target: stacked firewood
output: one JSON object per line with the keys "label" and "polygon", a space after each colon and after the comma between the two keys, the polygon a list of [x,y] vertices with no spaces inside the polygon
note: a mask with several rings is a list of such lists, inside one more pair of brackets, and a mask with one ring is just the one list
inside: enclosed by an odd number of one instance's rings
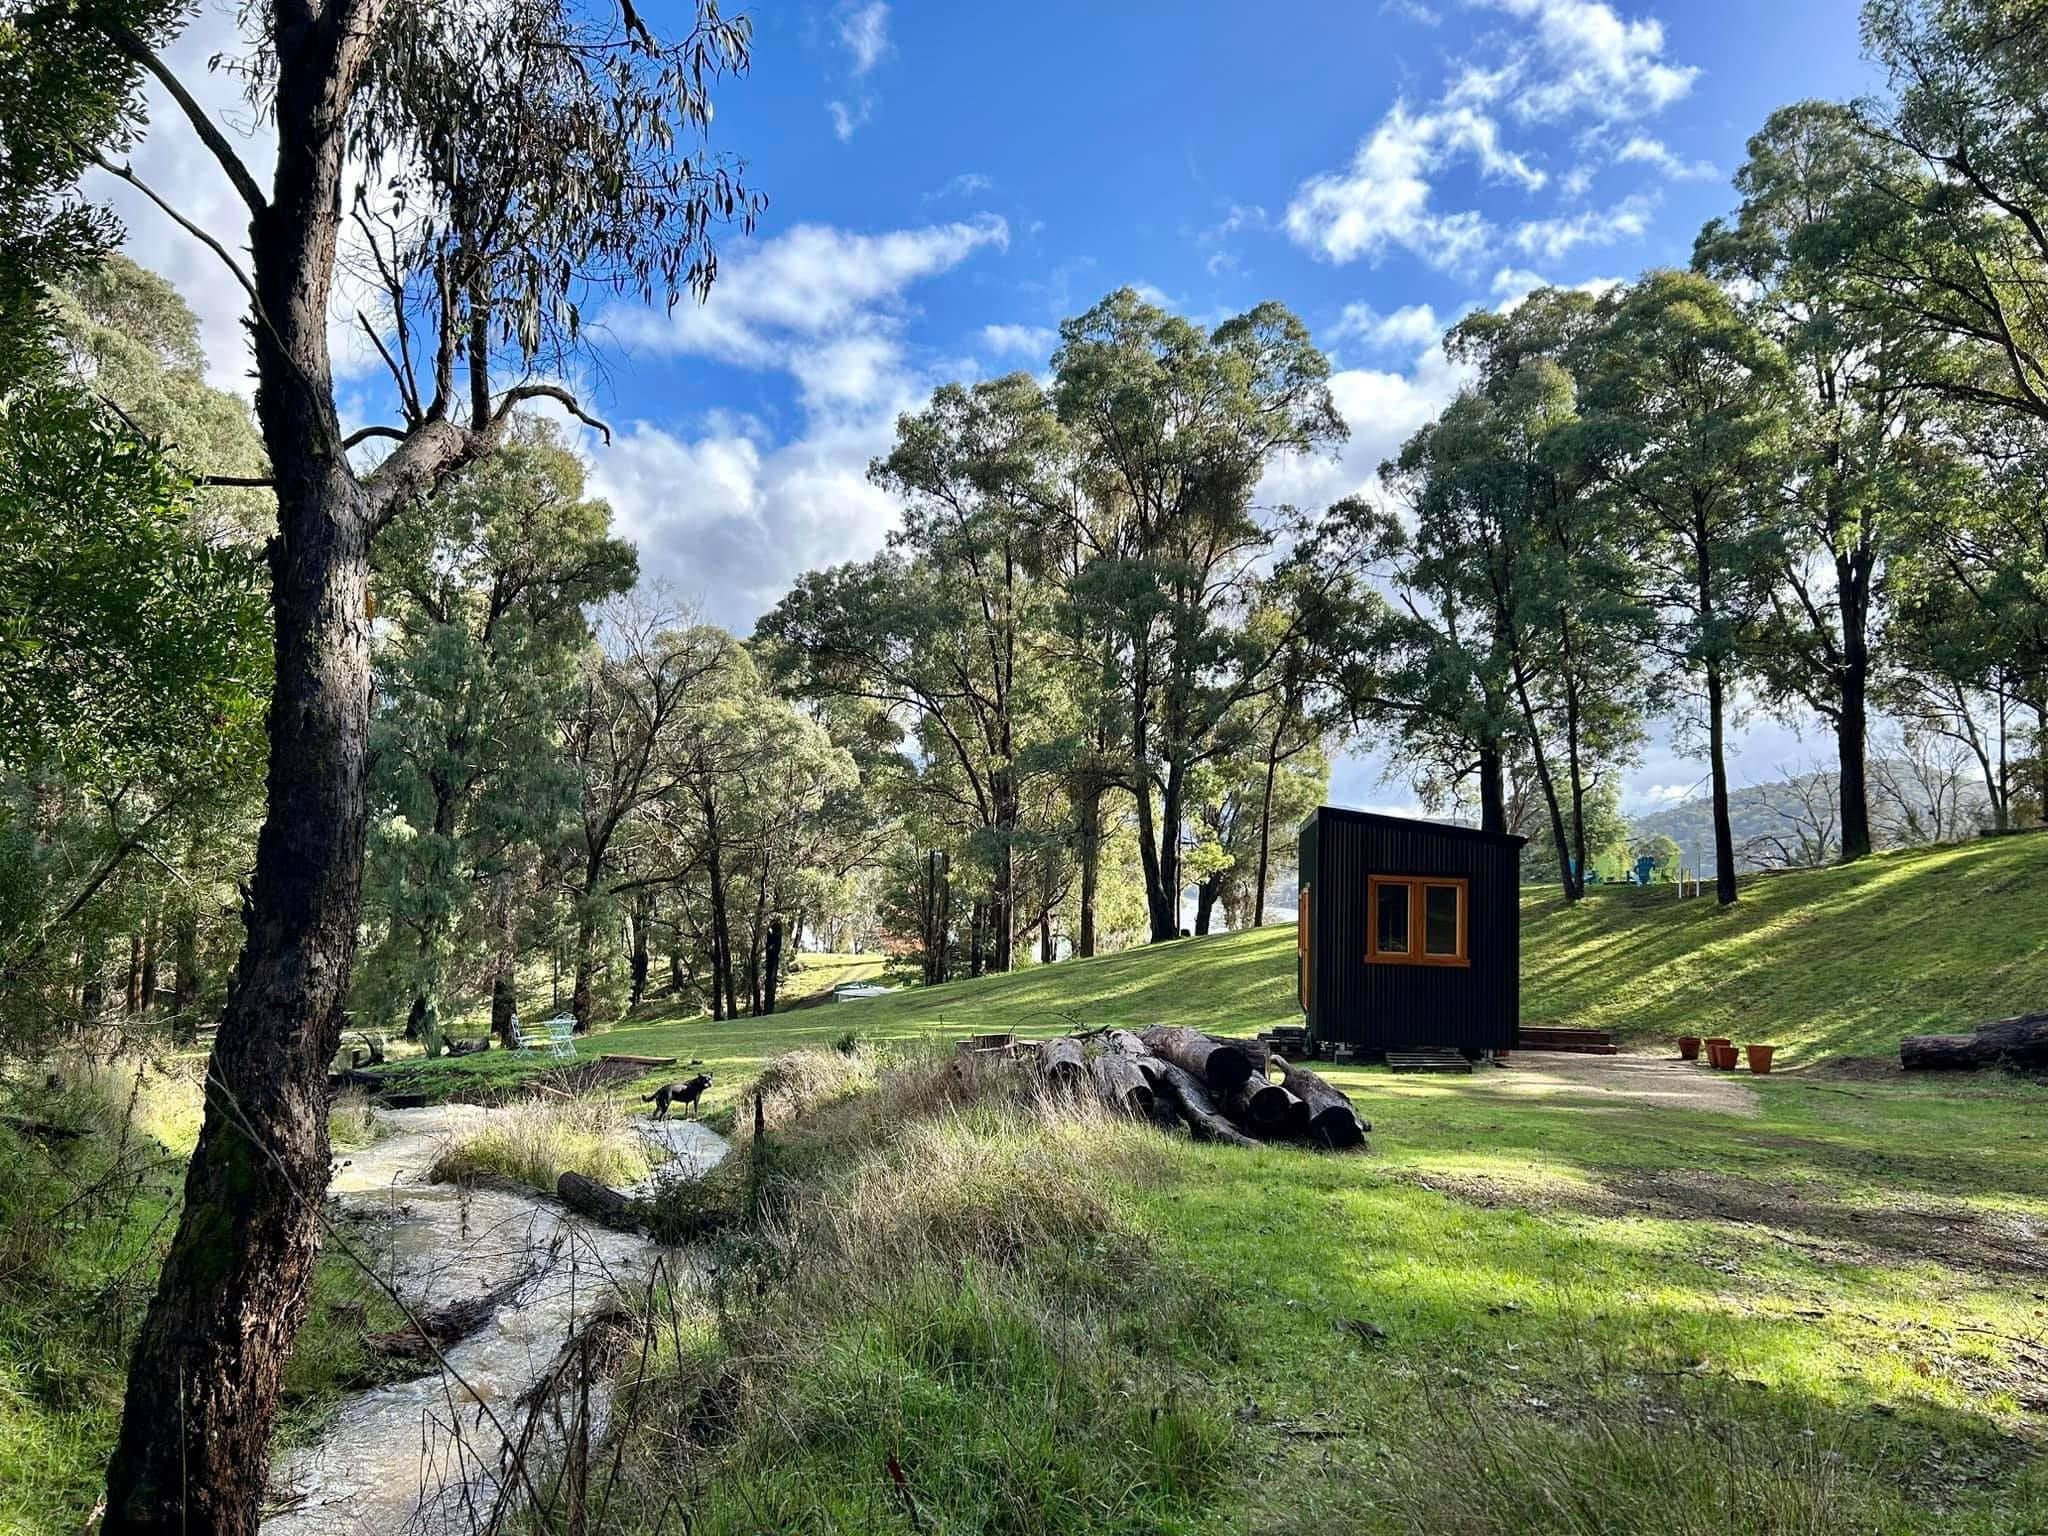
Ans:
{"label": "stacked firewood", "polygon": [[1214,1036],[1183,1026],[1158,1026],[1137,1031],[1109,1029],[1059,1037],[1027,1047],[1040,1075],[1056,1089],[1092,1094],[1120,1111],[1170,1128],[1184,1123],[1196,1139],[1246,1146],[1270,1140],[1338,1150],[1362,1147],[1371,1126],[1357,1114],[1347,1096],[1317,1074],[1274,1054],[1263,1042]]}

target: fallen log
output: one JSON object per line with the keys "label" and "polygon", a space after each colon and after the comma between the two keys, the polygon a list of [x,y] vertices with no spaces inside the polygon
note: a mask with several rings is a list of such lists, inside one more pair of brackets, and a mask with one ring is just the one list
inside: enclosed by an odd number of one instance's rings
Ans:
{"label": "fallen log", "polygon": [[2048,1069],[2048,1013],[2035,1013],[1984,1024],[1968,1035],[1925,1035],[1905,1037],[1900,1048],[1902,1067],[1907,1070],[1970,1070],[1998,1066],[2021,1070]]}
{"label": "fallen log", "polygon": [[1254,1078],[1270,1078],[1273,1055],[1272,1048],[1262,1040],[1213,1035],[1209,1037],[1219,1045],[1236,1048],[1245,1055],[1252,1068]]}
{"label": "fallen log", "polygon": [[1156,1089],[1160,1062],[1136,1035],[1127,1030],[1111,1029],[1102,1038],[1102,1050],[1118,1057],[1129,1059],[1145,1076],[1148,1083]]}
{"label": "fallen log", "polygon": [[1222,1104],[1231,1119],[1244,1128],[1264,1134],[1274,1134],[1281,1131],[1290,1114],[1289,1105],[1302,1102],[1285,1087],[1254,1076],[1222,1097]]}
{"label": "fallen log", "polygon": [[1283,1086],[1281,1091],[1286,1095],[1285,1107],[1274,1127],[1274,1134],[1291,1138],[1304,1138],[1309,1135],[1312,1115],[1305,1101]]}
{"label": "fallen log", "polygon": [[1140,1039],[1154,1056],[1195,1077],[1213,1091],[1228,1094],[1255,1074],[1254,1058],[1239,1043],[1219,1041],[1197,1030],[1180,1026],[1156,1026],[1140,1032]]}
{"label": "fallen log", "polygon": [[1360,1145],[1371,1128],[1356,1112],[1347,1096],[1311,1070],[1291,1065],[1282,1057],[1276,1057],[1284,1086],[1302,1100],[1309,1114],[1305,1133],[1309,1138],[1332,1148],[1343,1149]]}
{"label": "fallen log", "polygon": [[1246,1147],[1259,1145],[1221,1114],[1202,1081],[1171,1060],[1162,1060],[1158,1091],[1171,1097],[1180,1114],[1185,1118],[1195,1139]]}
{"label": "fallen log", "polygon": [[621,1192],[573,1171],[565,1171],[558,1178],[556,1193],[561,1202],[580,1215],[619,1231],[638,1232],[643,1224],[640,1203]]}
{"label": "fallen log", "polygon": [[1089,1064],[1097,1093],[1104,1103],[1119,1111],[1142,1118],[1151,1116],[1155,1096],[1151,1079],[1135,1059],[1111,1052],[1105,1052],[1096,1056]]}
{"label": "fallen log", "polygon": [[1065,1036],[1041,1041],[1038,1050],[1038,1067],[1042,1076],[1055,1088],[1074,1089],[1084,1086],[1088,1076],[1087,1066],[1079,1040]]}

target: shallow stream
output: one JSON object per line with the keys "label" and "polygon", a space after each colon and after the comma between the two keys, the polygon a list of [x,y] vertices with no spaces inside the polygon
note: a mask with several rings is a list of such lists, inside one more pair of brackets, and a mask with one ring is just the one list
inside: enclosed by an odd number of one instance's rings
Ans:
{"label": "shallow stream", "polygon": [[[415,1379],[364,1392],[346,1401],[313,1444],[279,1457],[270,1481],[283,1506],[261,1524],[263,1536],[449,1536],[487,1529],[494,1509],[522,1502],[525,1492],[510,1449],[528,1438],[546,1448],[562,1434],[563,1392],[539,1391],[579,1332],[618,1301],[695,1270],[694,1255],[586,1222],[544,1198],[503,1188],[467,1188],[427,1183],[427,1174],[448,1139],[480,1127],[494,1111],[469,1105],[375,1111],[387,1134],[367,1148],[344,1155],[330,1187],[342,1206],[349,1241],[416,1313],[435,1313],[493,1298],[478,1326],[442,1349],[445,1366]],[[728,1143],[696,1121],[636,1121],[636,1127],[670,1154],[653,1179],[699,1176],[727,1155]],[[594,1441],[611,1399],[609,1379],[599,1375],[589,1384],[588,1423]]]}

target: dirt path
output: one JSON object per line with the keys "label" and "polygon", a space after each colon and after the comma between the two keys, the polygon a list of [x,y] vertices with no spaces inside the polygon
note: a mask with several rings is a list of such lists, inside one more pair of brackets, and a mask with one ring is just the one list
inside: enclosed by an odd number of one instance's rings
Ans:
{"label": "dirt path", "polygon": [[[472,1330],[443,1349],[447,1369],[363,1393],[345,1403],[315,1443],[279,1459],[271,1478],[279,1509],[262,1524],[263,1536],[442,1536],[484,1528],[500,1501],[517,1506],[524,1490],[506,1475],[508,1445],[533,1435],[544,1451],[564,1432],[553,1387],[580,1331],[624,1297],[696,1267],[693,1256],[583,1222],[544,1199],[508,1189],[466,1188],[426,1183],[426,1173],[449,1138],[479,1127],[494,1112],[474,1106],[378,1111],[388,1135],[344,1159],[331,1188],[354,1229],[351,1239],[380,1275],[418,1313],[476,1310]],[[722,1139],[695,1121],[640,1122],[639,1129],[672,1155],[657,1177],[699,1176],[730,1150]],[[610,1405],[608,1380],[590,1386],[590,1422],[599,1427]]]}
{"label": "dirt path", "polygon": [[1505,1069],[1476,1068],[1474,1084],[1484,1091],[1515,1097],[1559,1097],[1606,1098],[1647,1106],[1753,1116],[1761,1112],[1757,1096],[1745,1073],[1720,1072],[1672,1057],[1644,1055],[1594,1056],[1555,1052],[1516,1052]]}

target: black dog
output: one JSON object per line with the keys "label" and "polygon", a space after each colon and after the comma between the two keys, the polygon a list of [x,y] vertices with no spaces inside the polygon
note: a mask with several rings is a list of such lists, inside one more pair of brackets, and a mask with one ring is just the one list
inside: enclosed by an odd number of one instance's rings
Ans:
{"label": "black dog", "polygon": [[713,1074],[704,1071],[686,1080],[664,1084],[653,1093],[643,1098],[642,1102],[654,1102],[657,1106],[653,1119],[658,1120],[668,1118],[672,1102],[681,1102],[687,1110],[696,1106],[703,1092],[713,1081]]}

